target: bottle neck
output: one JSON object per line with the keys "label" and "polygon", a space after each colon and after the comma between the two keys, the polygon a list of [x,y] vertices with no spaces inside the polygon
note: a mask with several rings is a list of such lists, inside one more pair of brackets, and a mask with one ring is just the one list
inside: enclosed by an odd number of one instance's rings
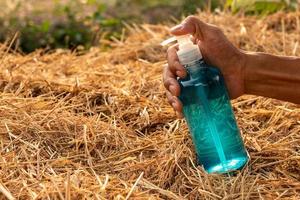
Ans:
{"label": "bottle neck", "polygon": [[197,78],[199,76],[199,72],[200,72],[207,68],[207,67],[203,59],[198,59],[200,60],[197,60],[191,63],[185,65],[185,67],[187,71],[189,78],[192,79]]}

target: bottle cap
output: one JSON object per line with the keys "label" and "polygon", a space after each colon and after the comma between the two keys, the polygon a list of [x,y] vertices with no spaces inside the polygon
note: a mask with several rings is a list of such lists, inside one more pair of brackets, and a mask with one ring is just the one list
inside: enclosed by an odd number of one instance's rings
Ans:
{"label": "bottle cap", "polygon": [[178,36],[172,37],[162,42],[161,45],[164,46],[172,42],[177,40],[179,46],[179,50],[177,52],[178,57],[181,64],[184,65],[191,63],[198,60],[202,59],[202,55],[198,46],[191,41],[190,35],[180,35],[182,36]]}

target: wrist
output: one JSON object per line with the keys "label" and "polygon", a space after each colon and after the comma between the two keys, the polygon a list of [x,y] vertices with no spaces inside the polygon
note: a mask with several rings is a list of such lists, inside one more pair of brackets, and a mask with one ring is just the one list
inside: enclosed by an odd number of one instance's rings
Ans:
{"label": "wrist", "polygon": [[242,82],[242,95],[244,94],[248,94],[247,89],[247,81],[248,71],[250,63],[250,57],[249,52],[243,51],[244,50],[239,50],[239,62],[240,74]]}
{"label": "wrist", "polygon": [[256,53],[252,52],[242,51],[242,63],[241,61],[242,66],[242,70],[243,88],[244,88],[243,93],[246,94],[252,94],[251,89],[251,84],[253,76],[255,76],[256,75],[252,74],[253,68],[252,66],[258,65],[258,63],[252,63],[257,61],[259,61],[259,55]]}

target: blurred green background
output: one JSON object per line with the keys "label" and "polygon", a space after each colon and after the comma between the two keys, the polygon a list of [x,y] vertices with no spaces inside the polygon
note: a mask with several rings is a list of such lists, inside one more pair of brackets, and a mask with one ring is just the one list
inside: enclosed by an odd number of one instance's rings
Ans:
{"label": "blurred green background", "polygon": [[16,35],[13,46],[16,50],[28,53],[41,48],[48,50],[57,48],[82,49],[87,49],[92,46],[96,45],[101,46],[101,39],[112,39],[120,37],[124,28],[124,24],[141,23],[176,23],[185,16],[195,13],[200,10],[215,12],[224,10],[233,14],[264,15],[270,14],[279,11],[289,11],[298,9],[298,5],[297,0],[84,0],[47,0],[43,1],[33,0],[0,0],[1,11],[0,16],[0,42],[6,42],[8,45]]}

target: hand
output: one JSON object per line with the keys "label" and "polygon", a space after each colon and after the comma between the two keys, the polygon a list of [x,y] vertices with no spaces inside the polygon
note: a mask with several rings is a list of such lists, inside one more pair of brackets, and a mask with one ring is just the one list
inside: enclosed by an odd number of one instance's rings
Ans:
{"label": "hand", "polygon": [[[189,16],[180,24],[171,29],[171,33],[174,35],[180,35],[191,34],[194,38],[200,49],[206,63],[218,67],[221,71],[223,75],[231,98],[236,98],[244,94],[244,79],[243,74],[245,59],[245,54],[234,46],[226,37],[220,29],[213,25],[205,23],[193,16]],[[179,115],[182,116],[182,105],[178,97],[180,94],[180,87],[176,77],[184,78],[187,74],[185,69],[179,62],[176,52],[178,49],[178,45],[172,45],[167,52],[168,66],[164,67],[163,77],[164,85],[167,90],[167,95],[168,101]]]}

